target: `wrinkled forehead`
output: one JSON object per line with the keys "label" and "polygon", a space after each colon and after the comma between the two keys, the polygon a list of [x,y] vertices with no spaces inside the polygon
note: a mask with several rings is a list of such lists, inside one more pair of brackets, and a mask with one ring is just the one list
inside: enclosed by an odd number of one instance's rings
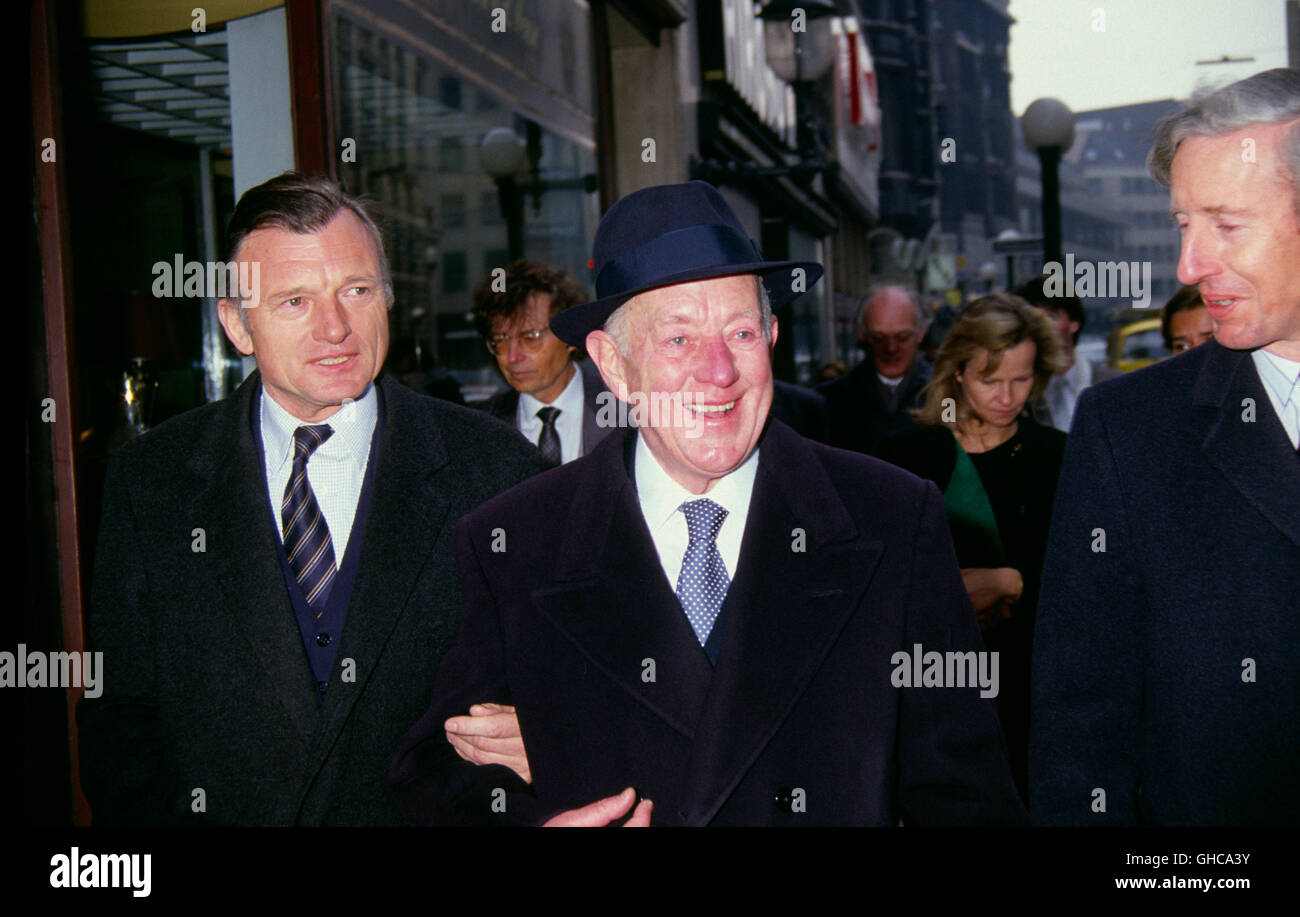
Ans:
{"label": "wrinkled forehead", "polygon": [[758,320],[761,316],[761,306],[758,286],[759,278],[752,274],[741,274],[680,283],[652,289],[633,297],[622,308],[638,321],[653,326],[683,322],[721,321],[725,323],[748,316]]}
{"label": "wrinkled forehead", "polygon": [[1233,191],[1273,186],[1261,193],[1285,192],[1300,193],[1300,177],[1293,173],[1294,165],[1289,158],[1289,147],[1300,146],[1300,118],[1285,122],[1262,123],[1224,134],[1192,134],[1179,142],[1171,162],[1170,185],[1175,207],[1205,205],[1202,209],[1224,209],[1230,206]]}

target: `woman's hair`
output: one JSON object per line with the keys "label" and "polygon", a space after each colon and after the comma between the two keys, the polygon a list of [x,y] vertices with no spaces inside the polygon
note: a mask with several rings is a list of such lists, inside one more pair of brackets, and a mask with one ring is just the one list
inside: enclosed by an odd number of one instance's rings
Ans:
{"label": "woman's hair", "polygon": [[1040,398],[1052,376],[1065,367],[1065,357],[1054,324],[1044,311],[1013,295],[992,292],[976,300],[965,309],[951,329],[936,355],[933,376],[922,395],[922,405],[913,412],[920,424],[943,425],[947,398],[954,399],[956,425],[962,424],[972,416],[970,406],[965,401],[957,377],[984,350],[989,354],[984,373],[995,372],[1006,351],[1027,340],[1035,342],[1034,383],[1027,404],[1032,405]]}

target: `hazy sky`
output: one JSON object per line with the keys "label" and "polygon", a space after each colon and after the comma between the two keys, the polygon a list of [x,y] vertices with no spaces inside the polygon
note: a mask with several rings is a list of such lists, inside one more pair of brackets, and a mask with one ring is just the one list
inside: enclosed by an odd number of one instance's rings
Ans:
{"label": "hazy sky", "polygon": [[[1185,98],[1201,82],[1227,83],[1263,69],[1286,65],[1284,0],[1010,0],[1009,11],[1016,21],[1010,32],[1011,97],[1013,110],[1018,117],[1032,100],[1041,96],[1056,96],[1076,111],[1169,98]],[[1197,66],[1195,62],[1223,57],[1256,57],[1254,62]]]}

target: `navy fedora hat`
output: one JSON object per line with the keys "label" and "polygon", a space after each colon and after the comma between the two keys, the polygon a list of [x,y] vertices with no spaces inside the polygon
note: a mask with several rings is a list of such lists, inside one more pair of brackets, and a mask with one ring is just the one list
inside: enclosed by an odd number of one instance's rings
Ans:
{"label": "navy fedora hat", "polygon": [[560,312],[549,323],[553,333],[568,344],[583,347],[589,332],[602,328],[610,315],[633,296],[658,287],[731,275],[751,273],[761,276],[774,309],[791,301],[810,288],[823,274],[822,266],[814,262],[766,261],[720,193],[711,184],[698,180],[680,184],[656,186],[638,190],[617,201],[602,218],[595,235],[593,264],[597,299]]}

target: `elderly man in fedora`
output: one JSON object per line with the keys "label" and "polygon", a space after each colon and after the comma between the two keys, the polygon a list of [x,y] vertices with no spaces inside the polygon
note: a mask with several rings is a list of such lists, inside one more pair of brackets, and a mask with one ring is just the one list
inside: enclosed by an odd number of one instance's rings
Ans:
{"label": "elderly man in fedora", "polygon": [[[409,819],[426,824],[826,825],[1012,824],[1024,821],[995,712],[996,662],[990,668],[954,555],[941,497],[934,486],[882,462],[808,441],[768,415],[773,396],[771,350],[779,329],[770,312],[821,278],[817,264],[765,261],[718,191],[704,182],[646,188],[615,203],[596,230],[596,300],[556,315],[550,327],[570,345],[585,345],[610,390],[623,402],[650,404],[633,427],[607,437],[592,454],[521,484],[462,519],[456,536],[465,607],[456,644],[441,666],[430,709],[403,740],[390,768],[390,782]],[[516,706],[533,780],[527,784],[505,766],[460,760],[445,736],[446,721],[484,699]]]}

